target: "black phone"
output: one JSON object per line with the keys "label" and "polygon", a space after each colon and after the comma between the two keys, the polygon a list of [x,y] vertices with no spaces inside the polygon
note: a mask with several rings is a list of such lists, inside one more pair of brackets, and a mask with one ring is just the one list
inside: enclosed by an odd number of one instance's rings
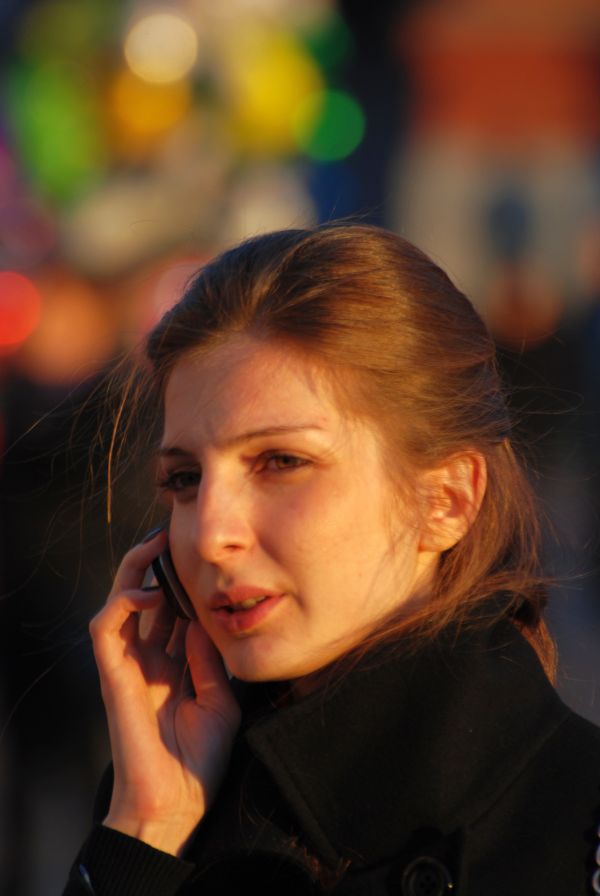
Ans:
{"label": "black phone", "polygon": [[158,583],[162,589],[167,601],[176,614],[183,619],[192,620],[196,619],[196,614],[190,599],[177,576],[169,549],[167,547],[152,563],[152,569]]}

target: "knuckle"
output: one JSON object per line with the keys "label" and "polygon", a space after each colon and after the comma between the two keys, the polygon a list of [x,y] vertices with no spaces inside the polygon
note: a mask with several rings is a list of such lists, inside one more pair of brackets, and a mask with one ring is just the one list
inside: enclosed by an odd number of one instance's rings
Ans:
{"label": "knuckle", "polygon": [[122,559],[121,565],[130,562],[143,551],[144,547],[143,543],[140,543],[133,546],[127,550]]}
{"label": "knuckle", "polygon": [[93,616],[88,625],[89,632],[93,641],[101,634],[103,627],[106,608],[104,608]]}

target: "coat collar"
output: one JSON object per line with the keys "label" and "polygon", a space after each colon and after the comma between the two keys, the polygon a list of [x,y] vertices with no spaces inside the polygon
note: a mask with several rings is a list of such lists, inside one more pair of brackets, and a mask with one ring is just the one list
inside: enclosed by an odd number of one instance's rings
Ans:
{"label": "coat collar", "polygon": [[317,856],[332,869],[348,858],[358,867],[386,861],[408,845],[416,830],[432,830],[447,838],[474,821],[513,780],[568,713],[545,676],[532,649],[508,621],[461,631],[452,628],[416,651],[399,645],[387,646],[357,664],[335,684],[253,722],[244,733],[251,750],[269,772]]}

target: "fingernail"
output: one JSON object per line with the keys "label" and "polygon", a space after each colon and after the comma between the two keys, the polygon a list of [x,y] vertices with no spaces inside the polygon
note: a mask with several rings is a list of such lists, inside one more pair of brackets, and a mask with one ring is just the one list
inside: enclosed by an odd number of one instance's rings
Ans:
{"label": "fingernail", "polygon": [[141,591],[149,593],[150,592],[155,592],[159,590],[161,586],[159,585],[149,585],[141,587]]}
{"label": "fingernail", "polygon": [[162,531],[165,529],[164,525],[161,525],[150,531],[144,538],[141,543],[144,544],[148,542],[158,535]]}

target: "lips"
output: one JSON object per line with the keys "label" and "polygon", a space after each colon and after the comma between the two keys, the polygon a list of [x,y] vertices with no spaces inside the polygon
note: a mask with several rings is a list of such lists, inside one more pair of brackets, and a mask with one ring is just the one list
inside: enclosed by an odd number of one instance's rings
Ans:
{"label": "lips", "polygon": [[209,608],[212,612],[214,619],[230,634],[242,634],[256,627],[265,620],[280,602],[285,595],[279,592],[269,591],[259,587],[243,585],[239,585],[225,591],[214,593],[209,602]]}
{"label": "lips", "polygon": [[270,591],[249,585],[239,585],[225,591],[215,593],[211,598],[209,602],[209,609],[214,610],[224,609],[234,612],[240,610],[247,610],[252,608],[263,601],[277,596],[277,592]]}

